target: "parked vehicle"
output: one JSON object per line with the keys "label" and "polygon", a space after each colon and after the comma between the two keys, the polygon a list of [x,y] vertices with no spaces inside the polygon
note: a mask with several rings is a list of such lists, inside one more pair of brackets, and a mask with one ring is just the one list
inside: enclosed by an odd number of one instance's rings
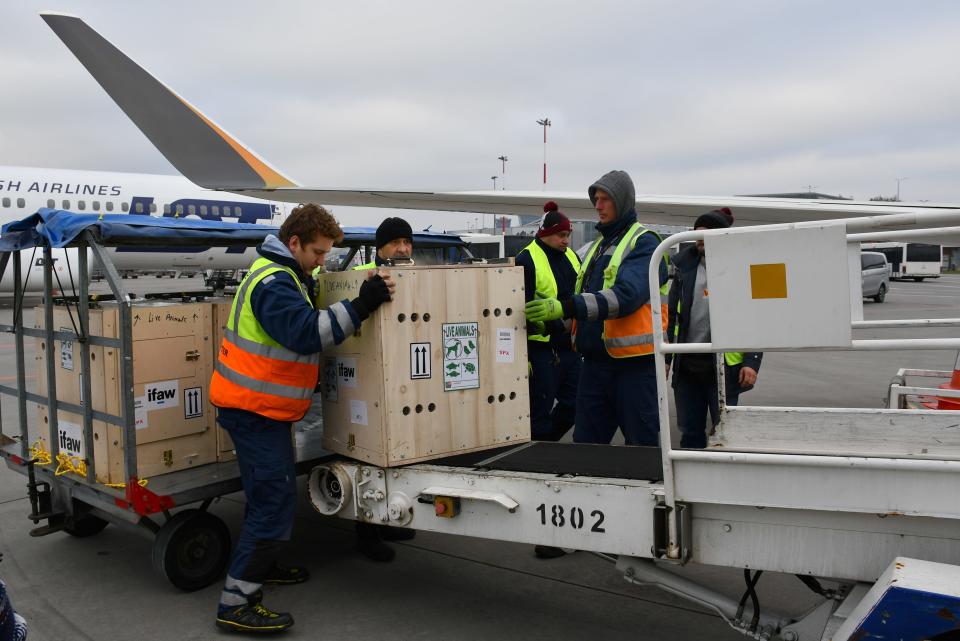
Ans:
{"label": "parked vehicle", "polygon": [[939,278],[942,267],[942,246],[932,244],[897,242],[862,243],[862,249],[884,253],[890,266],[890,278],[895,279],[910,279],[919,282],[926,278]]}
{"label": "parked vehicle", "polygon": [[879,252],[861,252],[861,272],[862,294],[864,298],[871,298],[878,303],[884,302],[886,293],[889,289],[890,267],[885,255]]}

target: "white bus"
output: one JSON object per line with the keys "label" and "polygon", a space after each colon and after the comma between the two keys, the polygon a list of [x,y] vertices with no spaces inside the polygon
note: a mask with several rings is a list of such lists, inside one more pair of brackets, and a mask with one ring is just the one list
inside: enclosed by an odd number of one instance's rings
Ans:
{"label": "white bus", "polygon": [[938,278],[941,272],[942,260],[942,247],[939,245],[916,243],[889,242],[862,243],[862,249],[884,253],[891,267],[891,278],[898,279],[911,279],[918,282],[926,278]]}

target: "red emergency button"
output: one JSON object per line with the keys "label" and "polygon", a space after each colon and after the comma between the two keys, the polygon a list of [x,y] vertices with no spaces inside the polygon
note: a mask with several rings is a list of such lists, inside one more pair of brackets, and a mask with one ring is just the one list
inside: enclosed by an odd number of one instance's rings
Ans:
{"label": "red emergency button", "polygon": [[437,502],[435,505],[436,516],[441,516],[445,514],[447,510],[447,505],[443,502]]}

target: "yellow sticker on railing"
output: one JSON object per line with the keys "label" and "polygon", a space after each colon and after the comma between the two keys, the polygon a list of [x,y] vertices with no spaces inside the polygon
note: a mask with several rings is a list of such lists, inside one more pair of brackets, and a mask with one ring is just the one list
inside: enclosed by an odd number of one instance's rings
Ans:
{"label": "yellow sticker on railing", "polygon": [[751,291],[753,299],[760,299],[787,298],[786,266],[783,262],[774,264],[750,264]]}

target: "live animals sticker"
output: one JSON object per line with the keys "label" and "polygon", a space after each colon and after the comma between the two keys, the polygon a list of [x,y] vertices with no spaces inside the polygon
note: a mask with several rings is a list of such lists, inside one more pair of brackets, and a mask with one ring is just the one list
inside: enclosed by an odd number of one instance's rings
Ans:
{"label": "live animals sticker", "polygon": [[450,391],[479,388],[479,326],[477,322],[471,323],[454,323],[442,325],[443,347],[443,374],[445,391]]}

